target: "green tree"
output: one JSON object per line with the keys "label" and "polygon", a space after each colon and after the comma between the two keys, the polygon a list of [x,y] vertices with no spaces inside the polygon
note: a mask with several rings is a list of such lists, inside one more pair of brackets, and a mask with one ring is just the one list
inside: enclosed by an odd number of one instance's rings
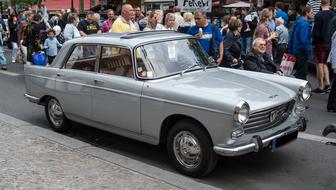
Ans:
{"label": "green tree", "polygon": [[26,5],[37,4],[39,0],[11,0],[11,5]]}

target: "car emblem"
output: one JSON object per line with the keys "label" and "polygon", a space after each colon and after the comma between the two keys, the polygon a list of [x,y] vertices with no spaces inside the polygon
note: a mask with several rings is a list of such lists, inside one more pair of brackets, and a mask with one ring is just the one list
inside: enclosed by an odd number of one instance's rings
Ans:
{"label": "car emblem", "polygon": [[269,96],[270,99],[276,98],[278,95],[276,94],[274,95]]}
{"label": "car emblem", "polygon": [[276,119],[278,115],[278,111],[272,111],[270,114],[270,122],[272,122]]}

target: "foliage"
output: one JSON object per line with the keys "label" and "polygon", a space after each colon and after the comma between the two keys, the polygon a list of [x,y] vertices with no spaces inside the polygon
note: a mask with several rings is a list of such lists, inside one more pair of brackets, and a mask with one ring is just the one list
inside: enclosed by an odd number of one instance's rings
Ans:
{"label": "foliage", "polygon": [[12,0],[12,5],[28,5],[35,4],[39,1],[37,0]]}

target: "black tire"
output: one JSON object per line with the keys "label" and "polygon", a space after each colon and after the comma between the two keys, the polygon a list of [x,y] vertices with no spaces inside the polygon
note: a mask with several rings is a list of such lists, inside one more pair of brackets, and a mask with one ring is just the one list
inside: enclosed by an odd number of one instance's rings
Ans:
{"label": "black tire", "polygon": [[[172,127],[168,133],[167,140],[167,150],[169,158],[172,163],[176,168],[180,172],[188,176],[195,177],[205,176],[211,172],[215,168],[218,159],[218,155],[214,151],[212,142],[208,134],[202,127],[199,123],[189,120],[181,120]],[[182,146],[182,138],[186,143]],[[188,150],[181,153],[180,149]],[[191,157],[197,157],[195,158],[188,159]]]}
{"label": "black tire", "polygon": [[70,129],[72,125],[72,121],[67,118],[66,117],[60,104],[55,98],[50,98],[46,101],[45,106],[45,113],[49,124],[54,131],[60,132],[64,132]]}

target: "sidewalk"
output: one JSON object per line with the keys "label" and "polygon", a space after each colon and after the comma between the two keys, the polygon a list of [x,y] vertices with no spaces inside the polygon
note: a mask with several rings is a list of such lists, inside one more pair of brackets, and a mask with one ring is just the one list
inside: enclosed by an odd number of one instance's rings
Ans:
{"label": "sidewalk", "polygon": [[170,189],[216,189],[186,177],[159,169],[129,158],[97,148],[85,143],[40,127],[32,125],[28,123],[0,113],[0,189],[49,189],[47,190],[62,189],[127,189],[161,190]]}

